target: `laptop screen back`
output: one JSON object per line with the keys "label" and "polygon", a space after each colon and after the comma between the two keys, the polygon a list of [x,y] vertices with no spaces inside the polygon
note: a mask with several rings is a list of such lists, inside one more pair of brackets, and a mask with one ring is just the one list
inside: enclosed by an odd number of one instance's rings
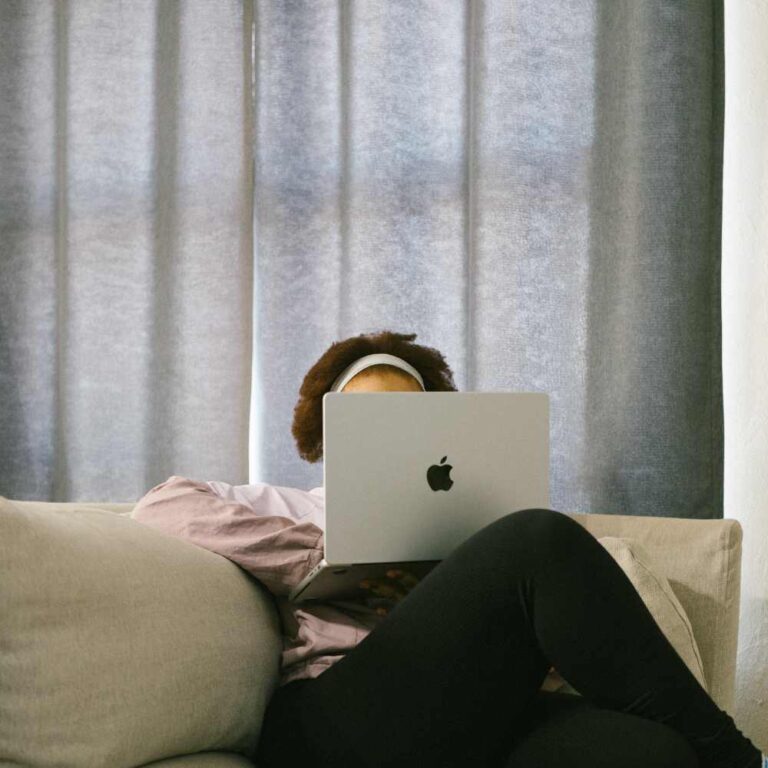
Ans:
{"label": "laptop screen back", "polygon": [[414,560],[440,560],[481,527],[516,509],[549,506],[549,397],[543,393],[471,392],[331,392],[323,396],[325,516],[325,558],[332,563],[392,562]]}

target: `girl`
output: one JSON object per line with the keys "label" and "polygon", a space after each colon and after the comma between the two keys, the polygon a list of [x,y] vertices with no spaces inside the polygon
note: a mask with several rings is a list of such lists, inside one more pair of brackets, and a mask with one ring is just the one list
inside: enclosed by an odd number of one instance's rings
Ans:
{"label": "girl", "polygon": [[[254,575],[275,595],[285,635],[280,684],[266,710],[256,757],[259,768],[417,767],[578,768],[761,768],[761,753],[711,699],[664,636],[623,570],[589,532],[568,516],[546,508],[512,511],[467,539],[419,582],[410,574],[392,571],[386,579],[361,584],[371,595],[364,600],[292,605],[285,596],[323,556],[324,489],[307,491],[264,484],[234,486],[173,476],[141,498],[131,516],[227,556]],[[335,342],[310,369],[301,386],[292,429],[301,457],[313,463],[322,458],[322,396],[328,391],[456,391],[451,370],[438,350],[412,343],[417,334],[377,333]],[[559,672],[583,697],[557,692]]]}

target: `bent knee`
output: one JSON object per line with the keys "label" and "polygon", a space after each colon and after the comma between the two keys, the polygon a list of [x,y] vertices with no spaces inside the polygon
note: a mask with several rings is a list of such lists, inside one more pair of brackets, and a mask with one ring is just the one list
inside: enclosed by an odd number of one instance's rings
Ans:
{"label": "bent knee", "polygon": [[577,522],[567,515],[558,511],[546,508],[527,508],[514,511],[503,516],[486,526],[477,536],[485,541],[506,542],[513,551],[530,553],[539,558],[548,558],[560,552],[571,552],[584,542],[584,537],[592,538],[590,534]]}
{"label": "bent knee", "polygon": [[554,558],[559,559],[591,545],[585,539],[590,539],[603,551],[590,534],[578,523],[563,513],[548,508],[524,508],[505,514],[478,530],[451,553],[455,557],[480,557],[490,568],[513,562],[521,569],[528,567],[538,567],[549,562]]}
{"label": "bent knee", "polygon": [[580,524],[564,513],[548,508],[525,508],[508,513],[494,522],[488,527],[494,527],[498,533],[507,532],[511,535],[532,537],[537,539],[548,538],[560,538],[572,534],[579,535]]}

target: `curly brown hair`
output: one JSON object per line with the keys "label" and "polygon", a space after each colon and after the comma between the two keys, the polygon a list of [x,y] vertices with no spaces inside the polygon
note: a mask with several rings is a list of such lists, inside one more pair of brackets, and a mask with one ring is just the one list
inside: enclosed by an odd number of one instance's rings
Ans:
{"label": "curly brown hair", "polygon": [[[400,357],[415,367],[423,378],[425,391],[457,391],[452,372],[443,355],[436,349],[412,343],[418,334],[402,334],[385,330],[377,333],[362,334],[333,343],[311,367],[304,378],[299,391],[299,400],[294,409],[292,432],[301,458],[311,463],[319,461],[323,455],[322,426],[322,399],[324,394],[329,391],[335,380],[345,368],[359,358],[369,354],[386,353]],[[365,369],[365,373],[393,367],[382,364]]]}

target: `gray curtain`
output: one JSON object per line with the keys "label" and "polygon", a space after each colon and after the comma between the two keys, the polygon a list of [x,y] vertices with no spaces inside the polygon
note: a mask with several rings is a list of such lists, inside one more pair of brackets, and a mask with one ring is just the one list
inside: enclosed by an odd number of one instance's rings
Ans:
{"label": "gray curtain", "polygon": [[[722,0],[407,2],[257,2],[118,5],[77,1],[67,5],[6,4],[2,13],[24,29],[11,33],[3,23],[2,111],[1,156],[22,158],[0,182],[0,201],[14,237],[2,239],[0,493],[17,497],[132,499],[173,473],[238,483],[258,481],[307,488],[322,484],[322,467],[299,460],[289,429],[302,375],[333,340],[383,328],[409,333],[446,354],[461,391],[542,390],[551,395],[551,504],[566,511],[706,517],[722,517],[722,425],[719,244],[722,123]],[[110,206],[75,240],[67,219],[80,194],[88,202],[133,182],[131,224],[145,234],[112,232]],[[27,210],[37,185],[56,213],[36,224]],[[30,18],[35,13],[59,17],[45,29]],[[53,158],[46,178],[35,172],[41,158]],[[54,276],[68,288],[59,303]],[[50,250],[34,245],[34,226]],[[253,297],[252,351],[248,309]],[[244,468],[250,422],[249,470]]]}
{"label": "gray curtain", "polygon": [[236,2],[2,1],[0,13],[0,495],[22,499],[131,501],[172,474],[235,476],[247,482],[252,330],[252,212],[251,6]]}

